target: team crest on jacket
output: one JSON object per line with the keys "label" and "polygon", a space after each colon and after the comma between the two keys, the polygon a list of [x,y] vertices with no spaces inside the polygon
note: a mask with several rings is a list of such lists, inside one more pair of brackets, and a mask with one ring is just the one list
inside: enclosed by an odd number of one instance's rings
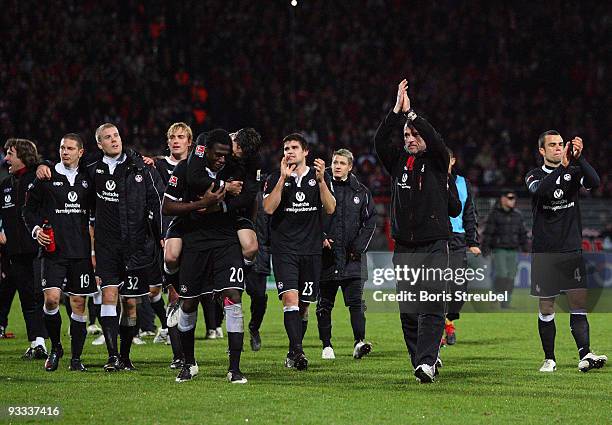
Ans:
{"label": "team crest on jacket", "polygon": [[277,284],[277,288],[280,290],[282,290],[284,285],[283,286],[283,282],[278,282]]}
{"label": "team crest on jacket", "polygon": [[135,177],[135,181],[139,183],[143,181],[143,176],[139,174],[136,174]]}
{"label": "team crest on jacket", "polygon": [[359,204],[360,202],[360,198],[357,196],[355,196],[354,199],[353,198],[355,204]]}
{"label": "team crest on jacket", "polygon": [[85,180],[83,180],[82,183],[82,187],[84,188],[88,188],[88,182]]}
{"label": "team crest on jacket", "polygon": [[169,185],[176,187],[178,182],[178,178],[174,175],[170,177],[169,181]]}
{"label": "team crest on jacket", "polygon": [[197,145],[195,151],[195,155],[201,158],[204,156],[205,152],[205,146],[201,145]]}
{"label": "team crest on jacket", "polygon": [[180,288],[180,292],[182,293],[186,293],[187,291],[187,286],[185,285],[181,285]]}
{"label": "team crest on jacket", "polygon": [[571,180],[571,176],[568,172],[567,174],[564,174],[564,179],[565,181],[569,181]]}
{"label": "team crest on jacket", "polygon": [[317,184],[316,183],[315,179],[310,179],[308,183],[311,187],[313,187]]}

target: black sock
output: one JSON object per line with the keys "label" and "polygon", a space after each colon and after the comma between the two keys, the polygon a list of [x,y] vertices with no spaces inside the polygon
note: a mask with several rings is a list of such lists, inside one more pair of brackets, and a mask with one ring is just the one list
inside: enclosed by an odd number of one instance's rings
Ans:
{"label": "black sock", "polygon": [[183,359],[183,352],[181,344],[181,340],[179,332],[177,326],[173,326],[168,328],[168,333],[170,340],[173,353],[173,360],[179,359]]}
{"label": "black sock", "polygon": [[262,296],[254,296],[251,300],[250,310],[251,314],[251,319],[249,323],[249,330],[253,333],[259,332],[266,310],[268,297],[266,293]]}
{"label": "black sock", "polygon": [[129,326],[119,325],[120,345],[120,354],[121,358],[125,359],[129,359],[133,339],[136,334],[138,330],[138,326]]}
{"label": "black sock", "polygon": [[589,325],[586,314],[570,314],[570,326],[571,332],[575,340],[578,350],[580,360],[581,359],[590,352],[590,346]]}
{"label": "black sock", "polygon": [[546,322],[538,318],[538,328],[544,354],[546,359],[556,360],[554,352],[555,339],[556,333],[556,328],[554,319],[550,321]]}
{"label": "black sock", "polygon": [[331,341],[331,332],[332,328],[331,317],[331,313],[328,309],[319,307],[316,312],[317,316],[317,322],[319,334],[319,337],[322,342],[323,348],[332,346]]}
{"label": "black sock", "polygon": [[289,352],[302,352],[301,335],[301,319],[298,310],[292,311],[284,311],[284,323],[285,327],[289,340]]}
{"label": "black sock", "polygon": [[180,340],[184,355],[184,359],[186,364],[195,364],[194,346],[195,344],[195,327],[190,330],[184,332],[179,330]]}
{"label": "black sock", "polygon": [[305,335],[307,331],[308,325],[308,320],[303,320],[302,318],[301,323],[301,340],[303,341]]}
{"label": "black sock", "polygon": [[52,345],[52,349],[61,346],[60,333],[61,335],[61,316],[59,311],[52,315],[45,313],[44,318],[46,329]]}
{"label": "black sock", "polygon": [[118,356],[117,344],[118,326],[118,316],[102,316],[100,319],[100,323],[103,330],[103,335],[104,335],[108,353],[109,356]]}
{"label": "black sock", "polygon": [[87,336],[86,323],[84,322],[77,321],[71,318],[70,324],[71,346],[71,355],[72,359],[80,359],[83,349],[84,344]]}
{"label": "black sock", "polygon": [[351,325],[353,330],[354,338],[355,341],[363,341],[365,338],[365,326],[366,322],[365,315],[361,306],[354,307],[349,307]]}
{"label": "black sock", "polygon": [[157,317],[158,317],[161,323],[161,327],[162,329],[166,329],[167,328],[166,317],[166,312],[164,306],[164,302],[163,298],[160,298],[159,300],[155,302],[151,302],[150,304]]}
{"label": "black sock", "polygon": [[229,371],[240,371],[240,359],[243,348],[244,332],[227,332],[228,337],[229,359]]}

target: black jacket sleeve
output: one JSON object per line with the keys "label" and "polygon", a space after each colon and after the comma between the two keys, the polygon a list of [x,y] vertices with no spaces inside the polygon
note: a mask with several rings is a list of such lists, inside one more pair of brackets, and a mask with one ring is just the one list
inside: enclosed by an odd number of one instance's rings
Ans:
{"label": "black jacket sleeve", "polygon": [[376,228],[376,209],[370,191],[365,188],[365,186],[361,186],[366,190],[366,202],[362,204],[360,222],[361,220],[359,232],[353,242],[352,250],[356,253],[365,253],[367,250],[373,235]]}
{"label": "black jacket sleeve", "polygon": [[29,190],[22,211],[23,219],[28,230],[31,234],[36,226],[42,226],[44,218],[43,203],[44,205],[44,183],[38,179],[34,179],[33,185]]}
{"label": "black jacket sleeve", "polygon": [[600,178],[595,170],[587,161],[584,156],[581,155],[577,161],[579,165],[583,175],[583,186],[588,189],[592,189],[597,188],[600,184]]}
{"label": "black jacket sleeve", "polygon": [[392,144],[391,137],[391,133],[397,126],[403,116],[403,115],[395,113],[391,110],[386,116],[380,124],[375,134],[374,143],[375,151],[387,172],[392,175],[395,162],[397,161],[400,151],[399,147]]}
{"label": "black jacket sleeve", "polygon": [[431,153],[435,159],[435,163],[445,172],[447,172],[450,158],[447,148],[441,136],[433,127],[429,122],[417,114],[416,119],[412,120],[412,124],[418,131],[426,143],[427,151]]}
{"label": "black jacket sleeve", "polygon": [[459,198],[458,190],[456,186],[456,176],[452,175],[448,175],[448,212],[449,216],[455,218],[461,214],[462,207],[461,202]]}
{"label": "black jacket sleeve", "polygon": [[474,202],[472,188],[468,181],[466,179],[467,197],[463,212],[463,226],[465,231],[467,247],[477,247],[480,245],[479,240],[477,226],[478,226],[477,219],[477,211]]}
{"label": "black jacket sleeve", "polygon": [[146,196],[147,202],[147,208],[152,216],[152,222],[154,231],[157,237],[162,238],[162,232],[163,228],[161,208],[164,191],[165,187],[161,177],[156,169],[150,166],[145,166],[147,181],[146,188],[147,192]]}

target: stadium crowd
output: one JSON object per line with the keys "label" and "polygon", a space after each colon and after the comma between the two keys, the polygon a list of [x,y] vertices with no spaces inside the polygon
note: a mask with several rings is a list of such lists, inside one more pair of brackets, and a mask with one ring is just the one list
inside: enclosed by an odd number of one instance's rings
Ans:
{"label": "stadium crowd", "polygon": [[268,3],[265,8],[254,2],[232,0],[227,2],[95,1],[42,2],[8,0],[4,5],[0,28],[3,41],[0,50],[0,134],[3,140],[18,135],[36,140],[44,157],[56,158],[55,143],[64,132],[79,131],[93,148],[93,130],[101,120],[117,123],[130,146],[150,155],[160,153],[166,128],[172,121],[187,121],[196,132],[216,127],[237,128],[252,126],[263,134],[268,168],[276,167],[281,136],[299,128],[327,159],[334,148],[347,147],[355,153],[358,174],[376,196],[388,194],[388,180],[372,152],[371,142],[379,115],[390,108],[390,88],[404,74],[412,75],[409,84],[417,88],[415,101],[426,106],[429,117],[455,152],[460,168],[480,192],[503,185],[523,190],[522,178],[538,161],[536,138],[543,129],[556,128],[568,137],[577,134],[587,140],[594,167],[601,172],[602,184],[591,196],[611,197],[612,182],[606,160],[610,156],[611,108],[607,82],[610,14],[604,3],[553,1],[539,4],[437,1],[428,3],[374,0],[345,3],[305,1],[292,8],[288,1]]}

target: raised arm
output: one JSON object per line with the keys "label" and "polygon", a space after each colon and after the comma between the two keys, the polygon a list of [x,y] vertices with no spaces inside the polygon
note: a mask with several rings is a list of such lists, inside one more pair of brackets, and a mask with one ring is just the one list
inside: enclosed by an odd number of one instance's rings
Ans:
{"label": "raised arm", "polygon": [[397,92],[396,103],[392,111],[388,113],[380,124],[376,132],[374,139],[374,145],[375,151],[387,172],[391,174],[398,155],[401,149],[391,143],[391,134],[394,129],[398,127],[404,116],[404,113],[408,111],[409,105],[406,104],[407,100],[407,80],[404,79],[399,83]]}
{"label": "raised arm", "polygon": [[280,204],[285,182],[290,176],[295,169],[295,165],[288,165],[284,156],[281,161],[279,175],[277,178],[275,174],[271,174],[268,178],[265,185],[264,190],[263,208],[266,213],[272,216]]}
{"label": "raised arm", "polygon": [[331,191],[328,185],[326,180],[329,179],[329,176],[325,174],[325,162],[317,157],[314,162],[314,167],[316,171],[316,179],[319,186],[320,197],[323,207],[324,211],[329,215],[333,214],[335,210],[336,206],[336,200]]}

